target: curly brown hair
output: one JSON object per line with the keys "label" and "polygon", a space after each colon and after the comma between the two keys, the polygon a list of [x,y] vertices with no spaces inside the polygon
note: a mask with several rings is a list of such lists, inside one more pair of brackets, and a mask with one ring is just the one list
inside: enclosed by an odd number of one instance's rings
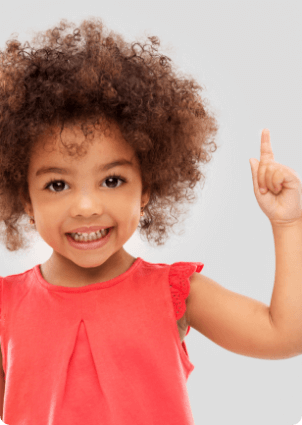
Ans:
{"label": "curly brown hair", "polygon": [[33,47],[27,42],[23,45],[17,39],[7,40],[5,51],[0,51],[1,58],[0,71],[0,237],[9,251],[29,248],[24,232],[33,231],[25,224],[29,221],[19,194],[30,203],[27,179],[28,168],[32,149],[44,133],[57,126],[63,131],[64,125],[80,123],[85,139],[82,145],[72,144],[64,147],[71,156],[84,154],[89,124],[106,126],[110,122],[117,123],[123,136],[135,151],[141,167],[143,193],[150,189],[150,198],[138,227],[140,234],[159,245],[165,244],[168,230],[176,224],[183,211],[179,208],[185,201],[190,202],[196,199],[192,189],[204,176],[198,168],[199,162],[208,163],[217,147],[213,140],[218,130],[217,121],[206,105],[207,101],[201,98],[198,91],[203,89],[193,78],[188,79],[170,64],[171,58],[157,53],[160,43],[157,37],[148,37],[151,43],[142,46],[140,42],[128,43],[116,32],[108,31],[100,18],[92,18],[84,21],[71,33],[64,35],[65,29],[75,28],[75,24],[62,19],[58,27],[36,34],[32,41]]}

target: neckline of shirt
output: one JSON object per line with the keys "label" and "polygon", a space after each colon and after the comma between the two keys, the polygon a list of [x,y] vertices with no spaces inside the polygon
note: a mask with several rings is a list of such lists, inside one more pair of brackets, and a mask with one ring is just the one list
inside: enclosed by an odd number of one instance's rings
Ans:
{"label": "neckline of shirt", "polygon": [[40,266],[41,264],[36,265],[33,269],[40,284],[45,288],[53,291],[77,293],[78,292],[86,292],[94,290],[107,288],[117,284],[130,276],[134,271],[143,261],[141,257],[138,257],[134,262],[129,268],[128,270],[112,279],[106,281],[90,284],[86,286],[78,287],[68,287],[51,284],[44,279],[41,273]]}

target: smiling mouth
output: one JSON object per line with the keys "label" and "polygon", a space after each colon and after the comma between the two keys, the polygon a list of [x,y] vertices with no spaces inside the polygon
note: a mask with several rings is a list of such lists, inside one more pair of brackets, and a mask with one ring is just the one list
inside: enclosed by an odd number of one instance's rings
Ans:
{"label": "smiling mouth", "polygon": [[108,231],[112,228],[106,228],[108,229],[103,229],[96,232],[88,233],[90,234],[85,233],[81,234],[75,233],[65,233],[68,235],[72,237],[72,239],[73,239],[78,242],[88,242],[102,239],[103,238],[110,232]]}

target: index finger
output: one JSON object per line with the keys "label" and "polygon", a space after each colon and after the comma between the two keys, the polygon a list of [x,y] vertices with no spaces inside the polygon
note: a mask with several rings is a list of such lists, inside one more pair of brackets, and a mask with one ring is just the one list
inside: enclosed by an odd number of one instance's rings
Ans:
{"label": "index finger", "polygon": [[274,157],[271,145],[270,138],[270,133],[268,129],[264,129],[262,132],[261,137],[261,147],[260,162],[268,162],[272,160],[274,161]]}

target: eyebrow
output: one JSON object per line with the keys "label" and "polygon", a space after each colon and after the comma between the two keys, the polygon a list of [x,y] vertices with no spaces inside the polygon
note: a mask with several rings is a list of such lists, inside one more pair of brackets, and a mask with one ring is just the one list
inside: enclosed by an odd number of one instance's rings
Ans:
{"label": "eyebrow", "polygon": [[[50,173],[66,174],[74,174],[74,170],[65,169],[52,166],[43,166],[36,172],[36,176],[43,175]],[[101,165],[97,168],[97,172],[102,171],[108,170],[117,166],[125,165],[133,167],[133,163],[132,162],[125,159],[119,159],[107,164],[103,164]]]}

